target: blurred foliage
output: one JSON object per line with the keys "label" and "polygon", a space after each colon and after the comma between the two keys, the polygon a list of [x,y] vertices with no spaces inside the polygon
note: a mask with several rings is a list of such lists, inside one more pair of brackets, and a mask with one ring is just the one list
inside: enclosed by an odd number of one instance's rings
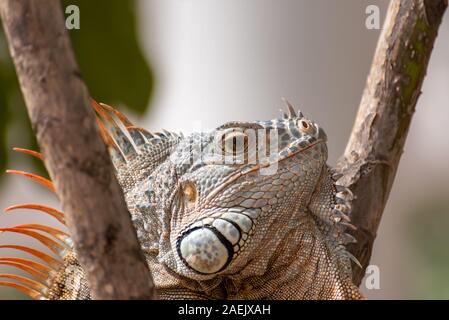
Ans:
{"label": "blurred foliage", "polygon": [[[117,106],[125,105],[138,114],[142,114],[148,105],[153,85],[153,79],[152,74],[139,45],[137,30],[136,0],[62,0],[64,11],[67,5],[77,5],[80,10],[80,29],[69,30],[70,35],[81,72],[92,97],[99,101]],[[13,126],[19,128],[15,133],[19,132],[22,137],[13,141],[20,141],[22,147],[37,150],[35,139],[31,129],[13,65],[8,52],[3,30],[0,29],[0,171],[4,172],[10,150],[8,146],[8,133]],[[35,162],[37,172],[43,172],[42,168]]]}
{"label": "blurred foliage", "polygon": [[140,114],[144,112],[148,104],[153,83],[152,75],[139,46],[137,31],[136,4],[134,0],[63,0],[64,7],[73,4],[78,6],[80,10],[80,30],[70,30],[71,38],[81,71],[90,91],[91,96],[101,101],[115,105],[123,104]]}
{"label": "blurred foliage", "polygon": [[7,94],[8,88],[7,88],[9,81],[8,82],[9,75],[8,64],[5,58],[4,58],[7,54],[3,34],[0,28],[0,170],[5,168],[7,159],[6,153],[7,153],[6,147],[7,131],[7,125],[9,118],[9,114],[7,106],[8,97]]}
{"label": "blurred foliage", "polygon": [[8,154],[10,151],[8,148],[8,132],[12,124],[20,126],[22,130],[20,130],[22,140],[29,141],[27,146],[35,146],[36,144],[34,136],[32,132],[29,120],[26,113],[26,109],[24,103],[20,90],[14,67],[10,58],[4,33],[1,24],[0,27],[0,179],[3,175],[3,173],[8,161]]}
{"label": "blurred foliage", "polygon": [[449,252],[448,248],[449,242],[449,204],[446,198],[442,197],[432,199],[416,206],[408,224],[410,243],[417,265],[414,269],[417,270],[415,279],[418,291],[416,296],[429,299],[449,299]]}

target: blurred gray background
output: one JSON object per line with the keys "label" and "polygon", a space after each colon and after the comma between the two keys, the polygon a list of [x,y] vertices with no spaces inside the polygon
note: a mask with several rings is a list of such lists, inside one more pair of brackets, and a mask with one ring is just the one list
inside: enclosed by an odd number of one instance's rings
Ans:
{"label": "blurred gray background", "polygon": [[[334,165],[344,149],[351,130],[380,31],[365,29],[366,6],[373,4],[379,6],[383,24],[388,1],[332,0],[245,0],[140,0],[137,4],[139,38],[144,54],[150,60],[156,80],[150,107],[142,118],[130,111],[131,117],[144,127],[151,130],[164,129],[178,131],[208,130],[227,121],[278,118],[283,96],[302,110],[304,114],[324,127],[329,139],[329,164]],[[373,299],[449,298],[449,164],[449,140],[446,127],[449,117],[449,19],[447,13],[440,30],[397,175],[379,230],[371,263],[380,267],[380,290],[363,290],[367,297]],[[0,208],[22,202],[34,202],[57,205],[54,197],[41,188],[21,178],[7,176],[0,188]],[[8,226],[19,223],[47,222],[56,226],[51,219],[23,211],[14,215],[0,215],[0,226]],[[2,234],[0,242],[27,244],[38,247],[32,240],[19,236]],[[25,170],[29,165],[25,156],[11,156],[9,167]],[[0,299],[21,297],[14,290],[0,287]],[[20,127],[13,132],[20,135]],[[5,267],[0,267],[4,271],[13,271]]]}

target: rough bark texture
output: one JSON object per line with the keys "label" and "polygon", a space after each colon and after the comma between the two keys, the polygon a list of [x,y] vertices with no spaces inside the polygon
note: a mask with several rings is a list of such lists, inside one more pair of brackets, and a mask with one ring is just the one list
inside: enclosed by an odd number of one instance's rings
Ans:
{"label": "rough bark texture", "polygon": [[[63,206],[80,260],[86,271],[95,297],[105,299],[151,298],[153,289],[152,280],[143,257],[121,192],[113,173],[112,166],[105,147],[98,134],[86,89],[81,78],[67,35],[59,2],[55,0],[0,0],[0,11],[10,48],[32,123]],[[359,241],[349,249],[363,265],[363,269],[354,268],[354,280],[359,284],[369,261],[377,230],[396,172],[407,134],[440,22],[447,5],[447,0],[392,0],[390,5],[353,130],[344,155],[337,168],[344,175],[340,181],[350,188],[357,197],[353,204],[352,221],[359,228],[354,234]]]}
{"label": "rough bark texture", "polygon": [[393,183],[413,113],[418,99],[438,28],[447,5],[447,0],[395,0],[390,2],[384,26],[377,47],[370,72],[351,136],[343,156],[339,162],[338,169],[343,175],[341,183],[350,188],[357,197],[353,204],[352,222],[359,228],[353,233],[359,242],[349,248],[362,264],[363,269],[354,266],[354,280],[358,285],[361,281],[370,259],[374,240],[385,205]]}
{"label": "rough bark texture", "polygon": [[93,296],[98,299],[144,299],[153,297],[153,285],[151,275],[141,251],[122,193],[114,174],[112,164],[104,144],[99,135],[87,90],[82,80],[69,40],[59,0],[0,0],[0,12],[12,56],[33,127],[45,158],[45,163],[55,184],[58,195],[67,216],[67,220],[79,259],[85,270],[91,286]]}

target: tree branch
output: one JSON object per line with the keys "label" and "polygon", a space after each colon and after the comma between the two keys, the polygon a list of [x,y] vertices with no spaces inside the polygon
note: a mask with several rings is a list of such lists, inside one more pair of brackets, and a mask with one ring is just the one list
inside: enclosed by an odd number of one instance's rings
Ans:
{"label": "tree branch", "polygon": [[86,272],[94,297],[98,299],[144,299],[153,297],[153,281],[142,253],[120,188],[113,171],[113,167],[104,143],[101,139],[96,125],[94,113],[91,108],[88,92],[81,78],[65,27],[61,6],[59,0],[0,0],[0,13],[21,87],[36,136],[45,157],[45,163],[54,182],[65,213],[78,257]]}
{"label": "tree branch", "polygon": [[383,211],[391,189],[403,149],[409,127],[415,108],[439,26],[447,4],[447,0],[394,0],[390,2],[383,29],[378,44],[354,126],[344,154],[336,168],[343,176],[340,181],[352,190],[356,198],[353,203],[352,220],[358,229],[354,234],[358,242],[348,248],[361,263],[364,269],[354,267],[354,276],[355,283],[360,284],[371,256],[373,244]]}

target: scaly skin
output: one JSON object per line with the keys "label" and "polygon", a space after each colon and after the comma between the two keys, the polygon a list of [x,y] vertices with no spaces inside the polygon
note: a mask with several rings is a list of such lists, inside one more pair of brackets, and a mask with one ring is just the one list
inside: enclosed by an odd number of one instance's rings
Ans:
{"label": "scaly skin", "polygon": [[[153,134],[132,126],[125,117],[109,107],[94,105],[108,127],[111,136],[102,130],[109,147],[137,234],[153,276],[159,299],[360,299],[361,295],[351,279],[351,256],[345,249],[345,244],[355,240],[344,231],[350,226],[348,215],[352,198],[350,191],[337,185],[327,164],[326,134],[317,124],[295,113],[289,104],[290,115],[280,119],[242,123],[234,122],[226,124],[209,133],[195,133],[186,137],[168,132]],[[50,299],[90,299],[88,284],[72,250],[64,255],[63,262],[50,282],[49,290],[40,297]],[[118,117],[126,127],[134,145],[110,116]]]}

